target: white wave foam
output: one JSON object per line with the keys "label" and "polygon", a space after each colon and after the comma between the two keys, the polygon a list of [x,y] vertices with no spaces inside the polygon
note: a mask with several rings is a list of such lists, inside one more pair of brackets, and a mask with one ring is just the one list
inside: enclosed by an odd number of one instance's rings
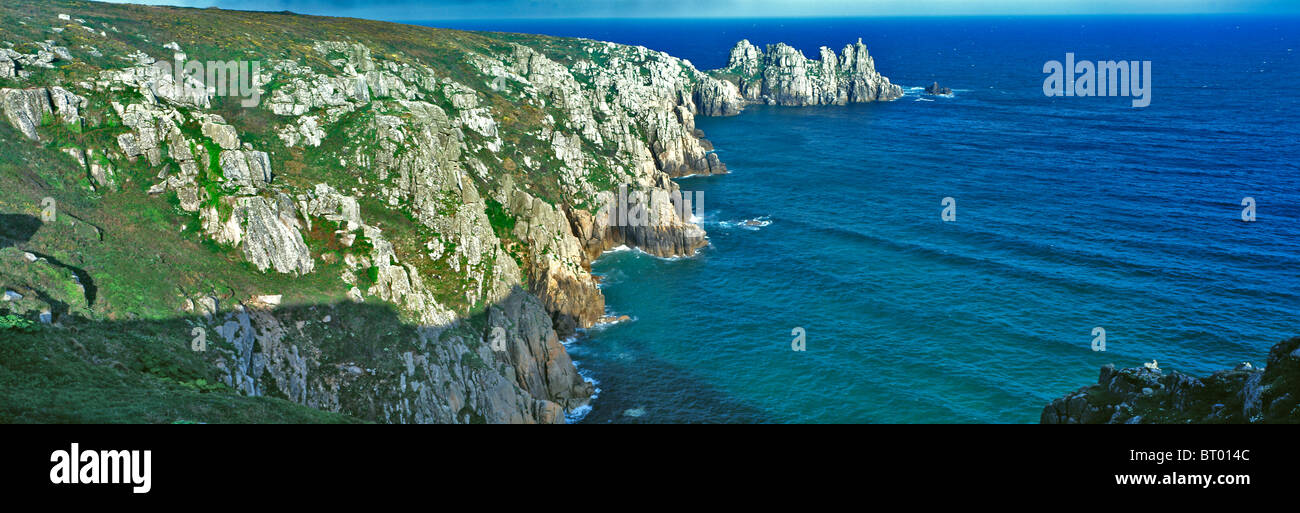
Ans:
{"label": "white wave foam", "polygon": [[590,403],[588,403],[568,411],[565,415],[565,424],[571,424],[579,422],[589,414],[593,408]]}
{"label": "white wave foam", "polygon": [[726,228],[739,228],[756,231],[761,228],[769,226],[772,222],[769,216],[762,216],[754,218],[737,221],[722,221],[717,223],[717,225]]}
{"label": "white wave foam", "polygon": [[622,245],[616,248],[604,251],[601,256],[596,259],[604,258],[604,256],[612,253],[633,252],[640,256],[644,256],[664,261],[674,261],[686,259],[690,259],[696,257],[703,248],[711,246],[710,242],[702,247],[697,249],[689,255],[667,257],[663,257],[650,254],[639,248],[630,248],[626,245]]}
{"label": "white wave foam", "polygon": [[957,92],[969,92],[971,89],[951,89],[952,92],[945,94],[933,95],[924,93],[925,87],[917,87],[904,87],[904,96],[916,96],[915,101],[934,101],[932,97],[950,98],[948,99],[955,98]]}
{"label": "white wave foam", "polygon": [[[591,412],[593,408],[592,404],[598,397],[601,391],[599,387],[599,381],[590,376],[590,372],[579,367],[578,372],[584,381],[593,385],[593,393],[586,403],[565,413],[565,423],[570,424],[579,422],[587,415]],[[577,368],[581,362],[575,360],[573,363]]]}
{"label": "white wave foam", "polygon": [[[600,331],[612,326],[626,323],[635,322],[637,318],[629,315],[628,318],[623,320],[614,320],[594,323],[589,329],[590,330]],[[618,315],[612,314],[608,314],[607,317],[618,317]]]}
{"label": "white wave foam", "polygon": [[624,416],[634,418],[638,418],[643,416],[647,413],[644,407],[639,407],[637,408],[630,408],[625,410],[622,414]]}

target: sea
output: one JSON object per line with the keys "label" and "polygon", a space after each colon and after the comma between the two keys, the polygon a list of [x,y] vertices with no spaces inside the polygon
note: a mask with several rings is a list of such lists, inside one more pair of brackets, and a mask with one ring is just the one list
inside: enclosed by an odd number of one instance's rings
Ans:
{"label": "sea", "polygon": [[[570,413],[570,422],[589,423],[1035,423],[1048,402],[1096,381],[1101,365],[1131,367],[1155,360],[1165,370],[1201,375],[1247,362],[1262,366],[1272,344],[1300,334],[1300,32],[1300,17],[1225,16],[941,17],[650,20],[606,19],[430,21],[421,25],[581,37],[644,46],[690,60],[699,69],[721,68],[735,42],[788,43],[813,58],[823,44],[836,51],[861,37],[880,71],[907,92],[892,102],[822,107],[749,106],[740,116],[696,118],[731,174],[678,179],[683,191],[703,191],[703,224],[712,243],[691,258],[662,259],[634,250],[610,251],[595,262],[611,314],[631,316],[629,321],[585,330],[566,344],[582,373],[600,389],[590,407]],[[1044,67],[1071,54],[1076,61],[1150,61],[1150,105],[1134,108],[1131,97],[1046,96]],[[921,88],[934,82],[953,90],[948,96],[924,95]]]}

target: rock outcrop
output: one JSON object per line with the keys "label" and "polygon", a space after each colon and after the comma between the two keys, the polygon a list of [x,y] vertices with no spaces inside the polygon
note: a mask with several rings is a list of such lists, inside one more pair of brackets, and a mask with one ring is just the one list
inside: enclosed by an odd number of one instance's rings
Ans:
{"label": "rock outcrop", "polygon": [[12,48],[0,48],[0,78],[26,79],[30,77],[37,71],[44,69],[53,69],[59,62],[72,60],[72,56],[67,47],[58,45],[53,41],[47,40],[45,41],[32,41],[32,50],[28,53],[17,52]]}
{"label": "rock outcrop", "polygon": [[80,124],[80,109],[85,106],[86,100],[60,87],[55,86],[26,89],[0,89],[0,107],[11,124],[28,138],[36,141],[40,140],[37,129],[44,121],[46,116],[53,116],[63,123]]}
{"label": "rock outcrop", "polygon": [[[551,319],[535,297],[517,290],[491,309],[485,331],[479,332],[469,325],[417,328],[393,324],[394,312],[372,306],[323,306],[310,309],[280,309],[255,300],[238,306],[207,324],[225,342],[210,348],[224,383],[245,395],[279,397],[316,408],[378,422],[401,423],[563,423],[565,411],[584,405],[594,389],[578,375],[551,326]],[[351,348],[337,347],[356,336],[367,336],[367,341]]]}
{"label": "rock outcrop", "polygon": [[714,76],[735,82],[740,94],[747,102],[789,106],[832,105],[892,100],[903,96],[902,88],[893,84],[875,69],[874,61],[860,38],[857,43],[846,45],[838,56],[827,47],[820,47],[820,60],[806,58],[799,50],[783,43],[768,46],[764,52],[745,40],[740,41],[731,51],[727,67],[711,72]]}
{"label": "rock outcrop", "polygon": [[301,234],[298,215],[293,202],[288,196],[281,194],[274,200],[257,196],[236,198],[232,221],[244,227],[243,253],[247,260],[260,270],[273,269],[278,272],[288,274],[305,274],[312,271],[314,263]]}
{"label": "rock outcrop", "polygon": [[1085,387],[1054,401],[1043,409],[1040,421],[1045,424],[1153,423],[1300,423],[1300,336],[1277,344],[1269,351],[1266,368],[1255,368],[1248,363],[1201,378],[1145,367],[1117,369],[1112,365],[1102,367],[1097,384]]}
{"label": "rock outcrop", "polygon": [[924,93],[930,95],[948,95],[952,93],[951,88],[945,87],[940,86],[937,82],[935,82],[928,86],[924,88]]}

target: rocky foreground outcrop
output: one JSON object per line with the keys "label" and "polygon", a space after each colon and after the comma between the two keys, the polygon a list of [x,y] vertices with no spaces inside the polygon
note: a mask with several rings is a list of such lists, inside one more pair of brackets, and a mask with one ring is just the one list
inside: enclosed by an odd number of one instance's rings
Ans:
{"label": "rocky foreground outcrop", "polygon": [[[565,411],[584,405],[594,390],[578,373],[551,326],[551,319],[537,298],[518,289],[489,310],[485,326],[426,327],[407,334],[387,323],[382,308],[359,306],[278,309],[258,302],[238,306],[205,322],[226,344],[213,345],[214,364],[222,374],[222,382],[246,395],[279,397],[312,407],[373,421],[395,423],[563,423]],[[371,337],[366,343],[347,342],[357,335]],[[338,348],[339,341],[358,345]]]}
{"label": "rocky foreground outcrop", "polygon": [[1300,336],[1278,343],[1270,351],[1265,369],[1254,368],[1248,363],[1204,377],[1194,377],[1175,371],[1167,372],[1146,367],[1117,369],[1112,365],[1102,367],[1097,384],[1084,387],[1052,402],[1043,409],[1040,421],[1044,424],[1168,423],[1300,423]]}

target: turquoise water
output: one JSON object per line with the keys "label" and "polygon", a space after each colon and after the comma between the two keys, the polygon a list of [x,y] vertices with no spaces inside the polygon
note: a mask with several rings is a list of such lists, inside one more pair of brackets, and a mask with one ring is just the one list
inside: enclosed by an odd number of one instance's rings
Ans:
{"label": "turquoise water", "polygon": [[[568,346],[585,374],[599,383],[600,393],[584,422],[1036,422],[1044,403],[1094,381],[1101,364],[1132,366],[1155,358],[1163,368],[1201,374],[1248,360],[1260,365],[1273,342],[1300,334],[1300,146],[1293,131],[1300,123],[1300,106],[1287,84],[1300,83],[1296,18],[1097,18],[696,21],[679,23],[624,21],[622,26],[585,21],[465,26],[611,39],[668,51],[705,68],[719,66],[734,40],[792,41],[810,56],[820,43],[837,48],[862,36],[884,74],[911,90],[896,102],[840,107],[788,108],[755,106],[732,118],[696,118],[732,174],[680,179],[683,190],[703,191],[710,245],[693,258],[666,260],[631,251],[609,253],[596,262],[611,313],[633,316],[631,322],[589,330]],[[1127,98],[1047,98],[1041,93],[1043,62],[1062,59],[1067,51],[1091,60],[1151,59],[1154,87],[1150,108],[1130,109]],[[956,90],[950,98],[921,97],[915,89],[935,79]],[[1257,222],[1241,222],[1241,200],[1249,195],[1258,201]],[[944,223],[940,216],[943,197],[956,199],[956,221]],[[1091,350],[1094,327],[1107,330],[1107,351]],[[806,352],[790,350],[795,327],[806,331]]]}

